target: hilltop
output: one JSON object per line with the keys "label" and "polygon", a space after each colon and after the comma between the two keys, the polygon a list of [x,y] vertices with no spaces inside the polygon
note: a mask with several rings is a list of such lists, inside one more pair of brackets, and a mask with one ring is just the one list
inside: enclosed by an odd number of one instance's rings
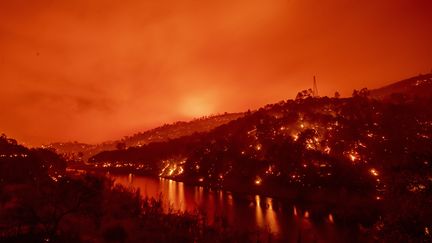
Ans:
{"label": "hilltop", "polygon": [[402,99],[407,100],[417,98],[430,98],[432,94],[432,73],[428,74],[420,75],[413,77],[397,82],[393,83],[377,89],[371,90],[370,93],[371,97],[379,99],[393,99],[400,100]]}

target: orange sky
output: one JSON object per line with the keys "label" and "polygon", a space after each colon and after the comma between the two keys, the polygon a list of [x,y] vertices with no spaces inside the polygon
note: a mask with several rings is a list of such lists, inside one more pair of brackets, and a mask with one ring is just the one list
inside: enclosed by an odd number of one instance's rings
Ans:
{"label": "orange sky", "polygon": [[194,1],[170,0],[147,1],[141,0],[80,0],[66,1],[44,0],[0,1],[0,131],[23,142],[37,144],[53,141],[79,140],[85,142],[98,142],[119,137],[179,119],[183,120],[211,113],[241,111],[294,97],[298,90],[310,88],[313,75],[317,75],[320,94],[331,95],[337,90],[343,95],[349,96],[354,88],[373,88],[420,73],[429,72],[432,68],[432,0],[371,0],[357,1],[335,0],[240,0]]}

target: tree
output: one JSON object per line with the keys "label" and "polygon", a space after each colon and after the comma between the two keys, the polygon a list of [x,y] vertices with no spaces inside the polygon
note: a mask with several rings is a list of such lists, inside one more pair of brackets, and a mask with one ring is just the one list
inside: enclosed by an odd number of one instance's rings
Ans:
{"label": "tree", "polygon": [[334,98],[339,99],[340,98],[340,94],[337,90],[334,95]]}
{"label": "tree", "polygon": [[126,144],[124,142],[120,142],[116,144],[116,147],[118,150],[122,150],[126,149]]}
{"label": "tree", "polygon": [[368,98],[370,94],[370,91],[366,88],[361,88],[363,89],[359,90],[354,89],[353,92],[352,97],[355,98],[357,97],[362,98]]}
{"label": "tree", "polygon": [[370,94],[370,91],[366,88],[362,88],[359,92],[359,96],[363,98],[368,98]]}
{"label": "tree", "polygon": [[312,89],[308,89],[306,90],[302,90],[300,93],[299,91],[296,97],[296,100],[301,100],[309,98],[312,98],[313,97],[313,93]]}

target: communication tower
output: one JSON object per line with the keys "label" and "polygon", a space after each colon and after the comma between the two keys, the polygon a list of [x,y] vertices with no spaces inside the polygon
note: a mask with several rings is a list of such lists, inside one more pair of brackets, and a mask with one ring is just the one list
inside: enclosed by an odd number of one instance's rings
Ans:
{"label": "communication tower", "polygon": [[316,78],[314,75],[313,80],[313,91],[312,89],[313,93],[313,97],[319,97],[317,85]]}

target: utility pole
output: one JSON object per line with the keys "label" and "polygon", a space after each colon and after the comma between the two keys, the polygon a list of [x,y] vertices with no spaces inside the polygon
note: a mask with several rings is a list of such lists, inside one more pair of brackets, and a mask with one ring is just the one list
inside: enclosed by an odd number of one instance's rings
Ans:
{"label": "utility pole", "polygon": [[318,91],[316,80],[316,78],[317,77],[313,76],[313,97],[317,97],[319,96]]}

